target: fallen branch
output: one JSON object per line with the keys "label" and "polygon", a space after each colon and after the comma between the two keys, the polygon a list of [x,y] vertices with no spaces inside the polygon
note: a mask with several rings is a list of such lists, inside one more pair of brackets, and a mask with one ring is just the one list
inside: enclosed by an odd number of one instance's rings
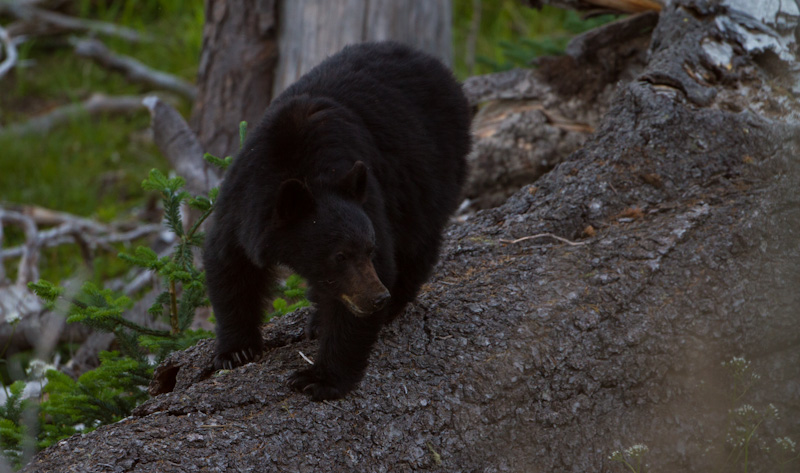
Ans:
{"label": "fallen branch", "polygon": [[0,5],[0,14],[10,15],[20,21],[8,26],[8,32],[11,37],[26,35],[32,35],[37,36],[70,33],[93,33],[118,37],[132,42],[153,41],[152,37],[132,29],[101,21],[82,19],[34,7],[26,2],[16,1],[2,1]]}
{"label": "fallen branch", "polygon": [[220,180],[203,158],[205,152],[197,137],[180,114],[174,108],[157,97],[146,97],[143,101],[151,115],[151,125],[154,135],[154,141],[161,152],[168,160],[178,175],[182,176],[186,181],[186,189],[193,194],[201,194],[218,185]]}
{"label": "fallen branch", "polygon": [[58,226],[44,230],[38,230],[36,218],[14,210],[0,209],[0,227],[4,223],[10,223],[22,226],[25,231],[26,242],[22,245],[4,250],[0,247],[0,263],[6,259],[21,258],[16,284],[21,285],[38,279],[38,261],[42,247],[43,248],[75,243],[80,247],[84,259],[88,264],[93,259],[95,249],[99,247],[111,249],[111,243],[132,241],[161,231],[162,227],[157,224],[141,225],[126,231],[120,231],[115,225],[105,225],[84,218],[51,211],[45,220],[50,224],[57,224]]}
{"label": "fallen branch", "polygon": [[92,60],[106,68],[123,73],[129,81],[151,85],[158,89],[164,89],[176,93],[193,101],[197,95],[196,87],[183,79],[167,73],[153,69],[133,58],[115,53],[107,48],[103,43],[95,39],[71,40],[71,42],[77,55]]}
{"label": "fallen branch", "polygon": [[138,96],[108,96],[101,94],[94,94],[88,99],[82,102],[59,107],[46,114],[35,117],[25,122],[10,125],[0,129],[0,134],[24,135],[34,133],[44,135],[56,126],[70,121],[80,116],[87,114],[93,116],[106,113],[113,114],[130,114],[143,110],[142,97]]}
{"label": "fallen branch", "polygon": [[[88,237],[83,231],[87,228],[71,223],[66,223],[61,226],[43,231],[38,233],[39,246],[48,248],[73,243],[80,245],[85,258],[88,262],[92,258],[91,253],[84,250],[100,247],[114,250],[109,245],[113,243],[132,241],[158,232],[163,229],[160,225],[154,224],[144,225],[128,232],[114,233],[100,237]],[[0,260],[18,257],[22,255],[22,247],[16,247],[0,252]]]}
{"label": "fallen branch", "polygon": [[0,42],[5,52],[5,59],[0,64],[0,78],[2,78],[7,72],[13,68],[17,60],[17,52],[15,43],[12,40],[6,29],[0,26]]}
{"label": "fallen branch", "polygon": [[[75,361],[67,366],[67,372],[75,377],[97,365],[97,353],[108,348],[115,338],[111,334],[90,334],[90,330],[78,324],[66,324],[63,315],[57,311],[45,311],[41,302],[24,285],[39,278],[38,262],[43,248],[67,244],[78,244],[85,262],[90,263],[97,248],[106,248],[112,251],[111,243],[132,241],[162,231],[163,227],[157,224],[136,225],[129,222],[107,225],[85,218],[34,206],[20,206],[13,210],[0,208],[0,243],[2,243],[3,224],[8,223],[20,226],[24,229],[26,242],[22,245],[4,250],[0,244],[0,270],[4,267],[4,260],[21,257],[16,281],[12,284],[0,271],[0,346],[9,347],[9,353],[35,348],[47,353],[57,341],[86,342],[74,357]],[[153,272],[145,270],[131,271],[125,278],[105,283],[108,288],[114,286],[126,295],[131,296],[154,282]],[[157,323],[146,313],[157,293],[153,292],[137,303],[132,310],[126,312],[126,318],[149,327]],[[81,281],[74,281],[67,286],[78,287]],[[39,226],[54,226],[40,231]],[[166,254],[171,250],[165,249],[159,256]],[[8,322],[16,321],[16,327]],[[48,336],[42,335],[46,329]]]}

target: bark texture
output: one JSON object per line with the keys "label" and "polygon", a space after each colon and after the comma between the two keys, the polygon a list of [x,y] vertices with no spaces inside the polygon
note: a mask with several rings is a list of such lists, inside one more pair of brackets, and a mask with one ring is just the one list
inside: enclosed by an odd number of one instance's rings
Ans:
{"label": "bark texture", "polygon": [[[800,276],[800,227],[798,107],[790,88],[796,83],[796,45],[790,41],[780,53],[791,54],[791,61],[777,60],[774,48],[748,49],[737,29],[721,27],[728,21],[762,22],[743,2],[735,15],[716,2],[678,0],[663,11],[653,34],[647,67],[636,79],[620,86],[595,135],[566,161],[498,206],[450,227],[438,270],[413,306],[382,334],[361,389],[341,401],[314,404],[285,386],[289,373],[305,364],[298,351],[313,356],[313,344],[302,339],[305,309],[276,321],[263,328],[268,351],[262,360],[229,372],[211,373],[212,340],[172,356],[158,371],[151,392],[160,393],[122,422],[62,442],[38,455],[25,471],[481,471],[624,471],[607,459],[612,450],[643,442],[651,448],[646,461],[657,471],[732,471],[736,466],[723,467],[730,389],[719,363],[739,354],[748,357],[762,377],[746,396],[755,407],[773,403],[782,414],[759,427],[759,437],[797,436],[800,413],[800,330],[797,322]],[[508,244],[500,242],[546,231],[586,244],[574,247],[547,239]],[[791,9],[780,16],[779,37],[794,36],[799,16]],[[776,471],[766,453],[751,451],[749,471]]]}
{"label": "bark texture", "polygon": [[233,153],[238,147],[238,123],[243,120],[253,123],[257,122],[270,100],[274,70],[278,55],[276,39],[277,28],[276,17],[278,0],[247,0],[243,1],[217,0],[206,0],[205,7],[206,22],[203,34],[203,44],[198,74],[198,95],[193,109],[192,126],[206,152],[222,157]]}

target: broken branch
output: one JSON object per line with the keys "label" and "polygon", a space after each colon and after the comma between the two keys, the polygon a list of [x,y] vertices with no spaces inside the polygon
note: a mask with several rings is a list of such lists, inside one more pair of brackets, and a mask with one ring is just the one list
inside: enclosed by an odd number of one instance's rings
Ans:
{"label": "broken branch", "polygon": [[57,108],[48,113],[36,117],[24,122],[10,125],[4,128],[0,128],[0,134],[8,134],[21,135],[34,133],[43,135],[56,126],[70,121],[82,115],[86,114],[93,116],[106,113],[119,114],[131,114],[143,109],[141,96],[108,96],[101,94],[95,94],[83,102],[68,105]]}

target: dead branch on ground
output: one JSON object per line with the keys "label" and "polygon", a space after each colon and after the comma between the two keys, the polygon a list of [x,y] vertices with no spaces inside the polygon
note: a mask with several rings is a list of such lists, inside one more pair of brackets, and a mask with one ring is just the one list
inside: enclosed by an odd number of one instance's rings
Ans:
{"label": "dead branch on ground", "polygon": [[90,59],[102,66],[111,70],[121,72],[129,81],[146,84],[158,89],[164,89],[178,94],[193,101],[197,93],[196,88],[193,84],[171,74],[156,70],[131,57],[115,53],[98,40],[94,39],[70,40],[75,52],[78,56]]}
{"label": "dead branch on ground", "polygon": [[103,114],[117,114],[128,115],[143,110],[142,96],[109,96],[97,93],[80,103],[71,104],[56,108],[48,113],[38,116],[24,122],[10,125],[6,127],[0,127],[0,134],[24,135],[34,133],[44,135],[56,126],[70,121],[84,114],[91,116]]}
{"label": "dead branch on ground", "polygon": [[57,226],[43,230],[38,229],[36,218],[24,213],[0,208],[0,224],[9,223],[21,226],[25,232],[25,243],[19,246],[3,250],[0,246],[0,262],[13,258],[21,258],[16,283],[19,287],[38,279],[38,262],[43,248],[73,243],[78,245],[85,261],[90,263],[97,248],[109,248],[112,243],[132,241],[161,231],[162,227],[156,224],[141,225],[121,232],[118,225],[106,225],[83,218],[59,212],[51,212],[46,221]]}

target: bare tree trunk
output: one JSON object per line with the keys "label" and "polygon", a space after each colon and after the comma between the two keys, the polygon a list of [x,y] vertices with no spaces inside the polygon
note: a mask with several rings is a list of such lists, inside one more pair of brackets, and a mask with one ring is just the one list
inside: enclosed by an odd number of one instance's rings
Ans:
{"label": "bare tree trunk", "polygon": [[452,36],[451,32],[452,12],[450,0],[296,0],[282,2],[279,41],[280,59],[273,88],[275,96],[326,57],[338,51],[347,45],[364,41],[394,40],[410,44],[439,57],[447,64],[451,64],[452,48]]}
{"label": "bare tree trunk", "polygon": [[243,120],[250,122],[257,121],[270,101],[274,70],[278,56],[276,32],[277,0],[248,0],[242,1],[220,0],[206,0],[206,22],[203,35],[203,44],[198,75],[198,95],[194,108],[191,124],[206,152],[219,156],[231,155],[238,147],[238,123]]}

